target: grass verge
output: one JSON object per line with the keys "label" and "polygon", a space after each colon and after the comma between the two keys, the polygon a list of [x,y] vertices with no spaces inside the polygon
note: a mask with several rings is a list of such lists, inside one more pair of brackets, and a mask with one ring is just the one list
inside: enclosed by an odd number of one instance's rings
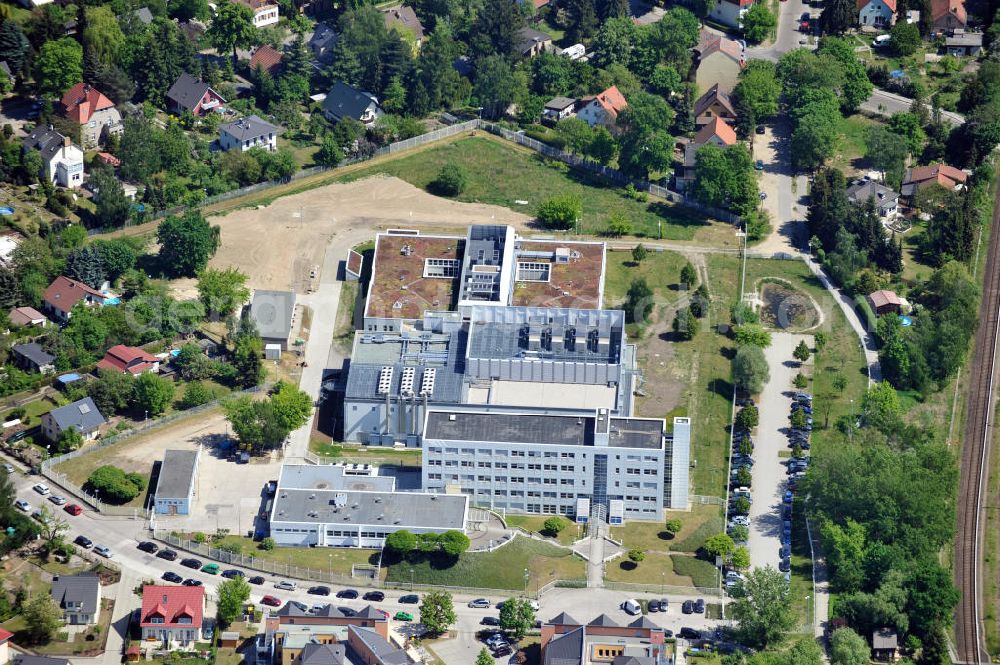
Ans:
{"label": "grass verge", "polygon": [[[548,582],[559,579],[584,579],[586,575],[585,562],[567,550],[526,538],[515,538],[511,543],[489,553],[464,553],[451,565],[443,565],[438,559],[424,560],[417,562],[404,561],[386,566],[388,581],[407,584],[412,581],[416,584],[438,585],[519,591],[525,589],[532,593]],[[529,572],[526,588],[524,573],[526,568]]]}
{"label": "grass verge", "polygon": [[717,588],[719,583],[718,570],[712,563],[692,556],[677,554],[670,556],[673,563],[673,567],[676,574],[690,579],[690,585],[703,588]]}
{"label": "grass verge", "polygon": [[566,520],[566,527],[553,539],[544,528],[544,522],[552,516],[548,515],[544,516],[534,515],[507,515],[505,520],[510,527],[519,527],[542,537],[547,538],[564,545],[569,545],[584,536],[584,526]]}
{"label": "grass verge", "polygon": [[258,549],[258,544],[248,537],[229,535],[220,540],[211,543],[211,547],[238,547],[240,553],[267,561],[345,575],[351,575],[353,565],[374,565],[378,558],[378,550],[370,549],[344,548],[278,547],[271,550]]}
{"label": "grass verge", "polygon": [[704,504],[695,504],[689,512],[667,512],[667,519],[680,519],[682,523],[682,530],[672,537],[664,531],[664,524],[633,521],[621,527],[612,527],[611,534],[614,539],[621,541],[626,549],[638,548],[647,553],[654,552],[694,552],[701,547],[707,537],[723,531],[724,527],[719,506]]}

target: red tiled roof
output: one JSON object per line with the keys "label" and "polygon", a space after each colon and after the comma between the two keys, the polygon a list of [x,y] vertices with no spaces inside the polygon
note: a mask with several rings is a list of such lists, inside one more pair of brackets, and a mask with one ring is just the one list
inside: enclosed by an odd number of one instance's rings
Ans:
{"label": "red tiled roof", "polygon": [[[149,369],[158,359],[140,348],[117,345],[108,350],[105,356],[96,366],[100,369],[106,369],[119,372],[129,372],[133,374],[139,374]],[[131,365],[134,361],[140,361],[139,363]]]}
{"label": "red tiled roof", "polygon": [[88,84],[82,82],[75,85],[63,95],[61,102],[65,115],[71,120],[80,124],[86,124],[94,112],[105,109],[114,107],[114,103],[100,92]]}
{"label": "red tiled roof", "polygon": [[[717,52],[721,52],[738,61],[742,61],[744,57],[743,49],[739,42],[727,38],[707,30],[702,30],[699,35],[699,42],[695,48],[698,54],[699,59],[703,60]],[[753,4],[751,0],[745,4]]]}
{"label": "red tiled roof", "polygon": [[250,69],[255,72],[259,65],[262,69],[271,73],[280,65],[283,55],[267,43],[256,50],[250,59]]}
{"label": "red tiled roof", "polygon": [[101,160],[104,163],[112,167],[116,168],[121,165],[121,160],[110,153],[104,152],[97,153],[97,158]]}
{"label": "red tiled roof", "polygon": [[628,106],[627,102],[622,94],[616,86],[613,86],[598,94],[594,99],[605,111],[612,119],[616,119],[618,114]]}
{"label": "red tiled roof", "polygon": [[726,146],[734,145],[737,140],[736,134],[733,128],[720,117],[715,117],[709,123],[705,124],[695,137],[693,143],[700,146],[705,144],[714,136],[718,136]]}
{"label": "red tiled roof", "polygon": [[890,305],[901,306],[902,302],[898,295],[892,291],[886,290],[879,290],[869,295],[869,298],[873,306],[877,309]]}
{"label": "red tiled roof", "polygon": [[959,184],[966,182],[968,175],[963,171],[946,164],[937,163],[913,168],[907,174],[903,184],[925,184],[932,181],[936,181],[944,187],[952,189]]}
{"label": "red tiled roof", "polygon": [[963,0],[931,0],[931,12],[932,20],[934,23],[948,14],[954,14],[963,24],[967,23],[967,15]]}
{"label": "red tiled roof", "polygon": [[[895,14],[897,5],[896,0],[883,0],[881,1]],[[857,7],[858,11],[859,11],[869,4],[873,0],[857,0]]]}
{"label": "red tiled roof", "polygon": [[247,6],[256,12],[257,11],[265,7],[276,6],[274,2],[270,2],[269,0],[235,0],[240,4]]}
{"label": "red tiled roof", "polygon": [[[204,603],[204,587],[165,586],[153,585],[145,585],[143,589],[142,598],[141,627],[169,628],[182,627],[189,627],[193,629],[200,629],[202,623]],[[181,624],[176,620],[187,615],[191,620],[190,624]],[[158,616],[163,618],[163,623],[152,623],[151,619]]]}
{"label": "red tiled roof", "polygon": [[0,628],[0,643],[7,642],[12,636],[13,638],[13,633],[2,628]]}
{"label": "red tiled roof", "polygon": [[63,311],[69,312],[72,308],[89,294],[94,296],[103,298],[104,296],[101,292],[83,283],[64,276],[58,276],[45,291],[44,300],[52,306]]}

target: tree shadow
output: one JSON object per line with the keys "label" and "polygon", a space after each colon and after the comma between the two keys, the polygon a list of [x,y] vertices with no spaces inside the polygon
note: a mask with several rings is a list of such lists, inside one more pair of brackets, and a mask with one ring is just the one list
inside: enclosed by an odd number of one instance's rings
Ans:
{"label": "tree shadow", "polygon": [[671,541],[676,539],[676,534],[666,531],[660,531],[657,535],[660,540]]}
{"label": "tree shadow", "polygon": [[625,571],[633,571],[638,568],[638,564],[629,560],[625,560],[627,561],[622,561],[619,565],[620,568]]}

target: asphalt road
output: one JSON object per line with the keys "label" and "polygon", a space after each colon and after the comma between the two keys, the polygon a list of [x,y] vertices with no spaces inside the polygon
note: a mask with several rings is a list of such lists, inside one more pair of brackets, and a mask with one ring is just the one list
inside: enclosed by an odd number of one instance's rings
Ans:
{"label": "asphalt road", "polygon": [[[870,98],[865,102],[861,104],[861,108],[868,112],[884,116],[890,116],[897,112],[908,112],[914,100],[876,88]],[[961,113],[941,110],[942,120],[956,126],[964,124],[965,118]],[[929,112],[933,109],[930,104],[925,104]]]}

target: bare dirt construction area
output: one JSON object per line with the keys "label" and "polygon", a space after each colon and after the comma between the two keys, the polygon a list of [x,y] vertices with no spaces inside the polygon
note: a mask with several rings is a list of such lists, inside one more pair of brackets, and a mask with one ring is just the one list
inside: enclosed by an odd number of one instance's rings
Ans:
{"label": "bare dirt construction area", "polygon": [[331,244],[346,257],[348,249],[363,241],[371,240],[376,232],[392,228],[418,228],[425,231],[442,231],[453,229],[461,234],[469,224],[510,224],[525,233],[530,217],[506,208],[482,204],[461,203],[434,196],[402,180],[392,177],[374,177],[350,183],[328,185],[278,199],[266,206],[244,209],[209,218],[210,223],[221,227],[222,245],[209,264],[215,268],[237,267],[249,276],[249,285],[254,288],[308,292],[319,273],[327,246]]}

